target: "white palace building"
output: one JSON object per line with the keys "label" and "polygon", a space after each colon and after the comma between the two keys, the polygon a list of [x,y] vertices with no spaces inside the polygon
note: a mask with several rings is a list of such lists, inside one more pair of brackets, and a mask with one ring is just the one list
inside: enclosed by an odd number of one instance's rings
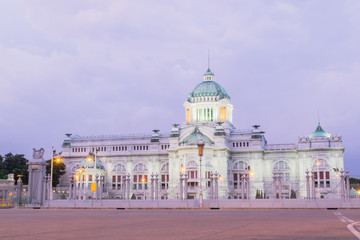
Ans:
{"label": "white palace building", "polygon": [[[237,130],[232,123],[233,106],[230,97],[224,88],[214,81],[215,75],[208,69],[203,76],[203,81],[197,85],[184,102],[185,120],[181,125],[174,124],[170,134],[164,134],[155,129],[152,134],[99,136],[77,136],[68,134],[62,145],[62,157],[66,167],[66,174],[61,177],[60,187],[69,186],[70,179],[75,178],[77,189],[82,191],[83,196],[91,196],[90,187],[96,180],[96,175],[104,176],[104,197],[124,198],[124,179],[130,179],[129,193],[132,199],[150,199],[151,174],[158,175],[158,197],[162,199],[177,199],[185,197],[181,186],[187,185],[186,198],[195,198],[199,196],[199,185],[201,180],[204,200],[210,197],[210,178],[217,178],[218,190],[218,197],[224,199],[259,198],[307,198],[307,170],[315,190],[311,192],[318,198],[338,198],[340,193],[340,171],[344,168],[343,159],[344,149],[341,136],[335,136],[325,132],[319,123],[313,133],[299,138],[297,144],[268,144],[262,131],[255,125],[252,130]],[[197,144],[200,139],[205,143],[200,172],[200,161]],[[97,155],[93,161],[86,159],[90,152]]]}

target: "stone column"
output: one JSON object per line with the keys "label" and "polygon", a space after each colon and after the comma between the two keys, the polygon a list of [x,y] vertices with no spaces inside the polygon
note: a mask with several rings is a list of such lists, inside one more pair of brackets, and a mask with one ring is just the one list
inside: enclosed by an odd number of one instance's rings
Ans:
{"label": "stone column", "polygon": [[154,175],[152,172],[151,177],[151,200],[154,200]]}
{"label": "stone column", "polygon": [[127,180],[127,198],[129,201],[131,197],[130,196],[130,174],[128,174],[127,177],[126,182]]}
{"label": "stone column", "polygon": [[311,177],[312,181],[312,199],[316,199],[315,188],[315,174],[314,176],[315,171],[313,169],[312,172],[310,173],[312,173]]}
{"label": "stone column", "polygon": [[29,183],[29,189],[30,189],[29,193],[30,203],[38,205],[42,205],[43,203],[43,194],[44,188],[43,181],[46,171],[46,163],[43,158],[44,150],[42,147],[40,150],[33,149],[33,159],[28,162],[29,179],[31,180]]}
{"label": "stone column", "polygon": [[279,187],[278,185],[279,189],[279,199],[282,199],[282,187],[281,174],[279,174],[278,177]]}
{"label": "stone column", "polygon": [[159,176],[157,172],[155,175],[155,199],[158,200],[158,186]]}
{"label": "stone column", "polygon": [[218,197],[218,191],[219,193],[218,188],[218,174],[216,171],[215,176],[215,198],[217,201]]}
{"label": "stone column", "polygon": [[214,175],[211,171],[210,176],[210,199],[212,199],[214,198],[213,194],[214,196],[213,191],[213,187]]}
{"label": "stone column", "polygon": [[240,174],[241,178],[241,182],[240,180],[241,184],[241,199],[244,200],[245,194],[244,195],[245,187],[245,174],[242,173]]}
{"label": "stone column", "polygon": [[126,180],[126,174],[125,174],[121,176],[122,180],[122,199],[125,200],[126,198],[126,185],[127,187]]}
{"label": "stone column", "polygon": [[99,175],[97,174],[96,173],[95,178],[96,185],[95,196],[96,201],[98,199],[99,191],[98,192],[99,184]]}
{"label": "stone column", "polygon": [[350,198],[350,188],[349,175],[349,171],[347,168],[345,172],[346,174],[346,196],[349,200]]}
{"label": "stone column", "polygon": [[188,175],[189,174],[185,173],[184,180],[184,199],[187,200],[188,192],[188,182],[187,184],[188,179]]}
{"label": "stone column", "polygon": [[101,175],[100,178],[100,201],[102,201],[103,188],[105,180],[105,177]]}
{"label": "stone column", "polygon": [[277,173],[273,172],[273,198],[276,199],[277,199],[277,187],[276,174]]}
{"label": "stone column", "polygon": [[247,173],[246,176],[246,182],[247,182],[246,186],[247,184],[246,189],[246,195],[248,201],[250,198],[250,184],[249,177],[249,173]]}
{"label": "stone column", "polygon": [[309,180],[310,176],[309,177],[309,172],[307,169],[305,173],[306,173],[306,185],[307,195],[307,199],[310,199],[310,184]]}
{"label": "stone column", "polygon": [[184,174],[180,173],[180,178],[179,193],[179,199],[182,200],[183,200],[183,175]]}
{"label": "stone column", "polygon": [[341,168],[340,173],[341,173],[340,176],[341,180],[340,183],[341,195],[341,199],[344,199],[345,197],[345,192],[344,194],[345,190],[345,185],[344,176],[344,172]]}
{"label": "stone column", "polygon": [[76,178],[74,180],[74,186],[73,191],[74,191],[73,195],[73,199],[76,200],[77,200],[78,196],[77,190],[78,186],[77,187],[78,183],[78,182]]}
{"label": "stone column", "polygon": [[72,198],[72,189],[73,179],[71,174],[70,173],[69,182],[69,200],[73,199]]}
{"label": "stone column", "polygon": [[21,204],[22,187],[22,182],[21,175],[18,175],[17,186],[17,205],[20,206]]}

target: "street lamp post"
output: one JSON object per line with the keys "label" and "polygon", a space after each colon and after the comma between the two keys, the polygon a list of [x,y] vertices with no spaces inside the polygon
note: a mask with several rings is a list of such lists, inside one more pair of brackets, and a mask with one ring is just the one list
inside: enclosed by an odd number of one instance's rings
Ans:
{"label": "street lamp post", "polygon": [[51,165],[50,182],[50,187],[49,191],[50,190],[49,194],[50,196],[50,200],[53,200],[53,174],[54,160],[54,156],[57,163],[59,163],[61,162],[61,158],[60,156],[56,156],[56,151],[53,147],[52,149]]}
{"label": "street lamp post", "polygon": [[200,158],[199,159],[200,165],[199,172],[200,177],[199,182],[200,186],[199,201],[199,205],[201,209],[203,206],[203,201],[202,184],[202,173],[201,168],[202,170],[202,161],[203,151],[205,143],[203,142],[201,138],[200,139],[198,143],[197,142],[198,148],[198,153]]}

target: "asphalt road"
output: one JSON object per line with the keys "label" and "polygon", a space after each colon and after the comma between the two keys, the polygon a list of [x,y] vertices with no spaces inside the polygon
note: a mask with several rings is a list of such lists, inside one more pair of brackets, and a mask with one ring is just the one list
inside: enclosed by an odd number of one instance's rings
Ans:
{"label": "asphalt road", "polygon": [[[0,239],[95,239],[155,239],[159,240],[164,239],[259,239],[353,239],[360,239],[356,235],[360,229],[360,210],[110,210],[92,209],[88,210],[82,209],[77,210],[51,209],[0,209]],[[353,226],[353,234],[348,228],[349,224]]]}

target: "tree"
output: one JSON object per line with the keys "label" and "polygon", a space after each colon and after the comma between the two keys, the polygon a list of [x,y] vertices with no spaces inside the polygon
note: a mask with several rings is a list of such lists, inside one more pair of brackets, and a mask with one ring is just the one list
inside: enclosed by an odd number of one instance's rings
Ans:
{"label": "tree", "polygon": [[18,175],[23,175],[22,180],[24,185],[28,184],[28,167],[27,163],[28,161],[24,156],[23,154],[18,154],[14,155],[11,153],[9,153],[5,155],[5,159],[3,156],[0,156],[0,178],[5,179],[7,178],[7,175],[13,173],[16,180]]}
{"label": "tree", "polygon": [[[56,161],[54,161],[53,166],[53,181],[52,183],[54,187],[58,185],[59,184],[59,180],[62,175],[65,174],[65,167],[66,167],[64,163],[60,162],[61,163],[57,163]],[[47,160],[46,173],[49,174],[51,173],[51,159],[49,160]]]}
{"label": "tree", "polygon": [[350,177],[349,179],[349,183],[352,184],[360,184],[360,179],[358,178]]}

